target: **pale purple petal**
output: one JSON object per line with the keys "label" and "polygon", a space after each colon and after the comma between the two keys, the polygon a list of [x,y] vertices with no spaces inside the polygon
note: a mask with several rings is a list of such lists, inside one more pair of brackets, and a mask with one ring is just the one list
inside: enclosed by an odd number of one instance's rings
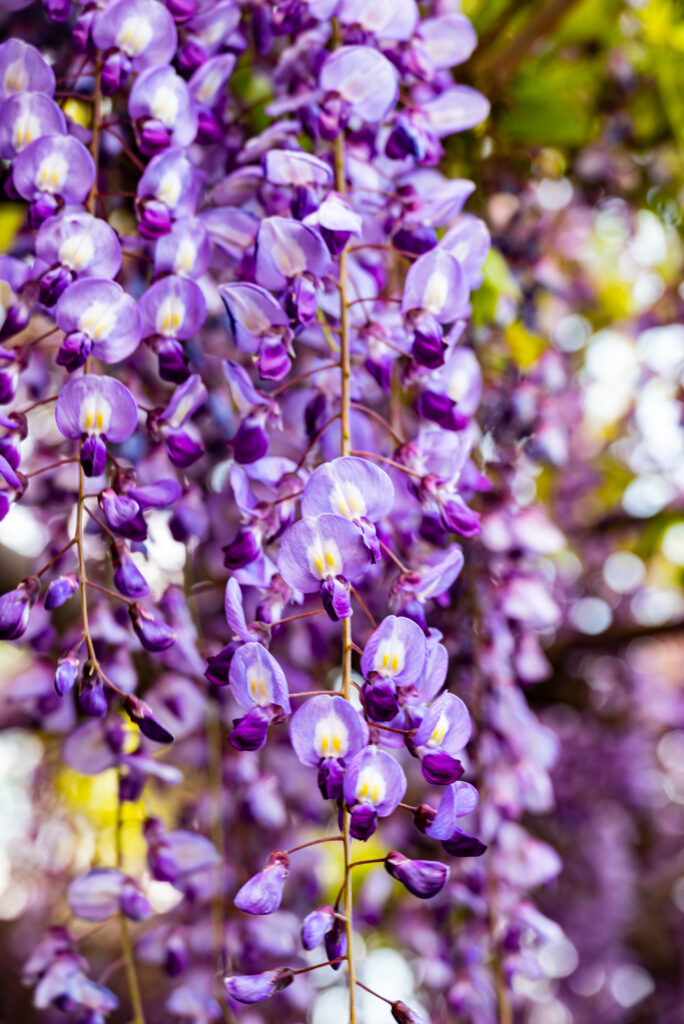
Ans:
{"label": "pale purple petal", "polygon": [[126,877],[121,871],[111,868],[97,868],[71,881],[67,891],[67,900],[72,913],[86,921],[103,921],[118,912],[121,890]]}
{"label": "pale purple petal", "polygon": [[348,766],[344,782],[344,800],[350,806],[357,803],[373,808],[379,816],[386,816],[392,813],[406,792],[407,782],[403,769],[391,755],[375,746],[366,747],[356,755]]}
{"label": "pale purple petal", "polygon": [[426,828],[425,832],[433,838],[441,840],[448,840],[456,827],[456,819],[469,814],[474,810],[478,802],[478,794],[476,788],[462,780],[445,787],[435,818],[430,826]]}
{"label": "pale purple petal", "polygon": [[427,656],[427,644],[425,634],[419,625],[407,617],[391,615],[385,618],[372,634],[365,646],[361,662],[362,673],[368,679],[372,672],[384,679],[391,680],[399,686],[409,686],[415,684],[420,680],[424,670]]}
{"label": "pale purple petal", "polygon": [[256,276],[258,284],[273,291],[285,288],[291,280],[308,273],[319,279],[332,268],[328,249],[320,235],[315,229],[296,221],[281,217],[270,217],[261,221],[257,237]]}
{"label": "pale purple petal", "polygon": [[477,44],[477,36],[468,18],[459,12],[423,20],[420,24],[417,33],[420,38],[434,68],[439,69],[451,68],[467,60],[473,52]]}
{"label": "pale purple petal", "polygon": [[490,109],[489,101],[480,93],[468,86],[462,85],[454,85],[434,99],[424,104],[423,109],[436,136],[440,138],[469,129],[479,124],[488,117]]}
{"label": "pale purple petal", "polygon": [[113,442],[125,441],[136,430],[138,419],[138,406],[128,388],[115,378],[89,374],[85,376],[68,380],[61,391],[57,401],[55,414],[58,428],[65,437],[77,438],[85,434],[102,436]]}
{"label": "pale purple petal", "polygon": [[438,322],[443,323],[452,321],[462,314],[468,301],[468,291],[463,272],[457,260],[449,253],[440,249],[433,249],[422,256],[412,265],[407,274],[402,304],[402,313],[420,310],[434,316]]}
{"label": "pale purple petal", "polygon": [[231,662],[229,673],[229,680],[234,697],[241,707],[249,709],[255,706],[267,707],[273,704],[281,707],[286,713],[290,713],[290,703],[287,682],[284,672],[274,657],[259,642],[249,642],[238,648]]}
{"label": "pale purple petal", "polygon": [[470,737],[472,728],[469,714],[465,704],[460,698],[449,692],[444,692],[430,707],[416,733],[414,740],[416,747],[425,746],[429,749],[442,749],[453,755],[459,753],[466,745]]}
{"label": "pale purple petal", "polygon": [[206,316],[206,303],[202,291],[196,283],[188,278],[171,275],[152,284],[140,299],[139,303],[143,326],[143,337],[154,335],[185,340],[192,338],[203,324]]}
{"label": "pale purple petal", "polygon": [[174,21],[166,7],[155,0],[116,0],[96,17],[93,29],[93,41],[100,50],[118,49],[128,57],[134,70],[141,70],[148,67],[167,64],[173,58],[177,45],[177,33]]}
{"label": "pale purple petal", "polygon": [[395,104],[398,91],[398,78],[396,70],[386,57],[370,47],[360,46],[344,46],[327,56],[320,75],[320,86],[326,92],[338,93],[349,105],[353,113],[362,120],[371,123],[381,122]]}
{"label": "pale purple petal", "polygon": [[362,574],[369,565],[370,557],[359,530],[349,521],[338,515],[324,514],[316,517],[305,517],[297,522],[284,533],[278,558],[278,568],[285,581],[292,587],[305,593],[311,593],[319,590],[321,582],[325,579],[341,576],[352,581]]}
{"label": "pale purple petal", "polygon": [[32,142],[49,133],[66,134],[66,122],[62,112],[52,99],[42,93],[21,92],[11,96],[0,105],[0,158],[12,159]]}
{"label": "pale purple petal", "polygon": [[[0,101],[18,93],[42,93],[52,96],[55,88],[55,76],[50,66],[35,47],[18,38],[11,38],[0,44]],[[5,4],[2,6],[4,11],[12,10],[14,6]]]}
{"label": "pale purple petal", "polygon": [[381,39],[404,41],[411,38],[419,18],[419,12],[415,0],[395,0],[391,3],[381,2],[377,0],[341,0],[337,16],[344,25],[357,25]]}
{"label": "pale purple petal", "polygon": [[359,712],[344,697],[333,695],[329,696],[321,695],[308,699],[294,714],[290,723],[290,739],[298,759],[307,766],[316,767],[323,758],[343,759],[351,757],[368,744],[369,731],[367,724]]}
{"label": "pale purple petal", "polygon": [[307,482],[302,499],[302,516],[314,516],[324,513],[332,513],[353,521],[363,518],[373,522],[388,514],[394,502],[394,489],[391,479],[385,471],[365,459],[348,456],[335,459],[318,467]]}
{"label": "pale purple petal", "polygon": [[67,288],[58,301],[55,313],[57,324],[67,334],[73,331],[82,332],[93,340],[92,354],[106,363],[113,363],[127,358],[138,346],[141,335],[141,317],[136,301],[112,280],[91,279],[76,282]]}

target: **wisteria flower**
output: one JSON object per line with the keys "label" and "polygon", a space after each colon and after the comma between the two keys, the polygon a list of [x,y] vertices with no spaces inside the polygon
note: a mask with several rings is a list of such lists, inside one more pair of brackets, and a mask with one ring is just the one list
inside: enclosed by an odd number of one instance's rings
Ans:
{"label": "wisteria flower", "polygon": [[305,593],[320,592],[326,610],[333,620],[349,617],[352,612],[349,596],[349,583],[358,578],[366,569],[370,561],[370,556],[359,532],[350,521],[338,515],[324,514],[314,517],[306,517],[298,521],[284,534],[278,558],[279,571],[289,585]]}
{"label": "wisteria flower", "polygon": [[56,361],[71,371],[83,365],[90,354],[107,363],[115,363],[127,358],[137,347],[140,341],[142,324],[140,312],[134,299],[116,283],[109,280],[89,279],[75,282],[67,288],[58,301],[55,312],[56,323],[66,335]]}
{"label": "wisteria flower", "polygon": [[378,817],[384,817],[392,813],[405,794],[407,782],[404,772],[398,763],[391,755],[375,746],[366,747],[354,756],[347,769],[343,787],[344,800],[351,811],[351,833],[356,839],[367,840],[376,830]]}
{"label": "wisteria flower", "polygon": [[105,441],[122,442],[132,435],[137,426],[138,410],[135,400],[127,387],[114,378],[89,375],[69,380],[58,397],[55,414],[58,428],[66,438],[82,438],[81,461],[87,476],[98,476],[103,472],[106,461]]}
{"label": "wisteria flower", "polygon": [[345,763],[367,745],[369,736],[368,726],[360,714],[342,696],[320,696],[311,697],[295,712],[290,723],[290,740],[297,756],[303,764],[318,768],[319,787],[324,798],[337,799],[341,794]]}

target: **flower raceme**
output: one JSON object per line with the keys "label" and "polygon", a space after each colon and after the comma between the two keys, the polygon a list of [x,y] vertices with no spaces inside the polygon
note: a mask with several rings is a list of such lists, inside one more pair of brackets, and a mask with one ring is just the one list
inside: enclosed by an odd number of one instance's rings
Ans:
{"label": "flower raceme", "polygon": [[[187,776],[179,829],[149,818],[144,827],[150,873],[179,892],[179,903],[136,940],[136,951],[165,972],[170,990],[161,1013],[207,1023],[220,1015],[219,999],[251,1004],[283,992],[310,967],[260,967],[290,942],[268,941],[257,918],[314,898],[301,926],[304,950],[323,944],[332,969],[346,968],[354,1024],[353,847],[390,825],[407,843],[381,860],[412,896],[453,898],[447,865],[409,855],[429,842],[455,857],[480,855],[485,846],[456,823],[475,808],[476,790],[464,781],[471,721],[448,666],[456,629],[439,610],[455,606],[458,577],[480,518],[470,505],[488,485],[472,461],[482,377],[465,332],[471,291],[478,286],[490,239],[482,222],[461,210],[473,183],[447,180],[437,168],[444,139],[485,119],[488,101],[450,76],[476,45],[468,19],[431,3],[348,0],[301,4],[239,4],[226,0],[112,0],[88,5],[44,2],[55,40],[50,62],[19,38],[0,43],[0,155],[8,164],[7,192],[27,207],[14,256],[1,258],[0,404],[19,403],[0,418],[0,515],[8,515],[31,483],[31,508],[50,507],[54,537],[39,572],[0,597],[1,638],[28,637],[41,659],[36,673],[16,699],[45,733],[64,733],[63,760],[79,773],[117,772],[119,804],[137,801],[150,781],[163,790]],[[122,947],[136,1024],[145,1017],[126,925],[152,915],[151,900],[120,863],[76,876],[67,890],[71,910],[86,921],[122,918]],[[52,937],[32,974],[37,1004],[75,1010],[97,1023],[116,1006],[114,995],[91,982],[70,933]],[[337,902],[326,905],[315,873],[288,892],[284,882],[319,842],[340,844],[345,861]],[[256,875],[252,859],[263,835],[309,829],[333,814],[341,832],[275,851]],[[58,440],[35,430],[32,410],[53,401]],[[243,67],[265,86],[254,107],[240,84]],[[20,444],[28,432],[39,461],[24,474]],[[190,779],[208,770],[213,794],[191,793]],[[237,968],[217,993],[215,963],[228,961]],[[403,1002],[387,1000],[397,1021],[420,1020]],[[221,924],[216,949],[203,930],[210,919]],[[402,803],[409,786],[427,801],[413,808]],[[446,636],[429,625],[432,615],[445,619]],[[91,111],[87,129],[78,120],[79,103]],[[425,786],[440,787],[437,810]]]}

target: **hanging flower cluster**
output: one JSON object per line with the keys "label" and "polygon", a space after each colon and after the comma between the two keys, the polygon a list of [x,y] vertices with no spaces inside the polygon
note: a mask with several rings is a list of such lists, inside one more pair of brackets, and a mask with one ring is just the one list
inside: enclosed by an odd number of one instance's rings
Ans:
{"label": "hanging flower cluster", "polygon": [[[62,762],[81,774],[117,773],[118,815],[116,857],[75,876],[65,895],[73,918],[96,923],[118,917],[133,1018],[146,1019],[135,962],[161,967],[171,981],[165,1012],[199,1023],[276,995],[299,1016],[313,991],[298,977],[318,968],[346,968],[350,1022],[357,1021],[357,987],[353,877],[377,866],[418,900],[434,899],[439,961],[459,966],[437,1011],[489,1021],[506,952],[519,952],[528,933],[546,927],[526,899],[529,889],[554,876],[558,860],[515,824],[525,810],[546,810],[553,741],[531,716],[516,684],[545,674],[537,633],[555,626],[559,613],[536,563],[563,540],[533,508],[518,514],[505,464],[525,428],[513,419],[495,435],[502,466],[496,489],[475,463],[484,377],[469,340],[470,295],[480,285],[490,240],[484,222],[462,210],[475,185],[440,173],[444,139],[483,122],[488,101],[452,75],[476,46],[470,22],[447,5],[337,0],[266,3],[124,0],[82,5],[46,0],[44,21],[0,45],[0,155],[6,164],[6,192],[26,213],[11,255],[0,258],[3,320],[0,329],[0,515],[11,523],[21,508],[49,516],[43,559],[0,600],[0,639],[25,641],[34,663],[10,688],[17,719],[63,737]],[[94,1024],[116,1008],[114,992],[93,980],[75,928],[52,928],[25,965],[37,1006],[58,1008]],[[133,870],[122,824],[127,809],[209,773],[213,796],[193,794],[174,821],[146,812],[144,880]],[[339,847],[342,854],[332,895],[311,882],[311,857]],[[388,980],[379,995],[399,1024],[420,1022]],[[156,907],[150,879],[174,890],[174,908]],[[508,397],[485,386],[485,420]],[[453,907],[474,911],[461,932],[453,926]],[[482,726],[473,743],[470,713]],[[478,784],[487,794],[478,816]]]}

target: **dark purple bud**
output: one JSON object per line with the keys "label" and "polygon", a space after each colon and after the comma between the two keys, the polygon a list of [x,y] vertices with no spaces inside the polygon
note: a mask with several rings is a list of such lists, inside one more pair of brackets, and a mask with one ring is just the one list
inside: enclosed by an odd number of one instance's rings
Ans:
{"label": "dark purple bud", "polygon": [[193,464],[204,454],[204,447],[183,430],[168,434],[165,438],[168,456],[171,462],[175,467],[183,469]]}
{"label": "dark purple bud", "polygon": [[440,519],[445,528],[466,537],[472,537],[477,535],[481,532],[480,519],[480,514],[469,508],[459,496],[453,496],[442,504]]}
{"label": "dark purple bud", "polygon": [[135,632],[143,646],[146,650],[156,652],[164,650],[173,645],[176,639],[176,634],[161,620],[157,618],[143,606],[136,602],[129,606],[129,614]]}
{"label": "dark purple bud", "polygon": [[268,727],[271,719],[269,714],[262,708],[257,706],[251,709],[243,718],[235,720],[235,727],[228,735],[228,740],[235,749],[242,750],[254,750],[261,749],[265,744]]}
{"label": "dark purple bud", "polygon": [[261,345],[257,361],[260,376],[264,379],[280,380],[289,372],[291,360],[284,345],[278,342]]}
{"label": "dark purple bud", "polygon": [[412,355],[416,362],[431,369],[435,369],[443,365],[445,348],[441,326],[430,318],[422,318],[420,325],[416,327],[413,336]]}
{"label": "dark purple bud", "polygon": [[348,117],[348,106],[339,96],[329,95],[323,101],[317,119],[316,130],[319,137],[327,141],[333,141],[345,125]]}
{"label": "dark purple bud", "polygon": [[173,225],[172,216],[166,204],[159,200],[147,197],[137,201],[136,210],[138,217],[140,234],[147,238],[155,239],[170,233]]}
{"label": "dark purple bud", "polygon": [[170,145],[171,139],[171,134],[168,128],[162,121],[152,118],[146,118],[137,123],[139,134],[139,143],[141,151],[148,156],[153,156],[165,149]]}
{"label": "dark purple bud", "polygon": [[320,591],[323,607],[332,621],[349,618],[352,614],[350,591],[349,583],[342,577],[327,578],[322,582]]}
{"label": "dark purple bud", "polygon": [[311,187],[306,185],[299,185],[295,187],[291,207],[292,216],[298,220],[302,220],[308,215],[313,212],[318,208],[319,204],[315,193]]}
{"label": "dark purple bud", "polygon": [[414,895],[422,899],[428,899],[434,896],[444,888],[449,875],[449,868],[440,862],[420,860],[410,860],[397,851],[390,851],[385,860],[385,868],[390,875],[398,880]]}
{"label": "dark purple bud", "polygon": [[477,838],[460,829],[456,828],[448,840],[442,841],[442,846],[444,850],[453,856],[458,857],[468,857],[481,856],[488,847]]}
{"label": "dark purple bud", "polygon": [[179,875],[179,868],[175,857],[170,849],[164,845],[160,844],[150,848],[148,852],[148,861],[152,875],[156,880],[174,883],[177,879]]}
{"label": "dark purple bud", "polygon": [[399,709],[395,687],[390,681],[380,680],[375,682],[365,684],[363,688],[363,699],[366,710],[370,718],[378,722],[386,722],[395,717]]}
{"label": "dark purple bud", "polygon": [[34,230],[39,228],[43,223],[58,212],[61,208],[63,204],[59,198],[47,193],[40,193],[31,203],[29,209],[29,224]]}
{"label": "dark purple bud", "polygon": [[7,404],[13,401],[16,395],[18,384],[18,375],[13,369],[0,371],[0,404]]}
{"label": "dark purple bud", "polygon": [[463,430],[470,420],[457,411],[456,403],[446,395],[427,390],[422,392],[417,401],[416,409],[420,417],[437,423],[444,429],[456,431]]}
{"label": "dark purple bud", "polygon": [[257,461],[267,453],[269,445],[268,435],[260,424],[248,418],[242,422],[237,432],[230,441],[233,448],[235,461],[241,464],[248,464]]}
{"label": "dark purple bud", "polygon": [[102,68],[101,77],[101,84],[103,93],[107,96],[110,96],[117,92],[124,84],[129,76],[131,71],[131,60],[121,51],[118,50],[111,53],[106,59]]}
{"label": "dark purple bud", "polygon": [[173,742],[174,737],[161,723],[154,715],[150,707],[143,701],[134,695],[129,695],[124,702],[124,707],[131,720],[136,724],[147,738],[155,742],[167,744]]}
{"label": "dark purple bud", "polygon": [[426,153],[425,137],[408,119],[400,117],[390,135],[385,148],[385,153],[391,159],[402,160],[411,155],[419,162],[425,157]]}
{"label": "dark purple bud", "polygon": [[178,383],[183,383],[189,377],[188,361],[181,342],[172,338],[163,338],[156,343],[156,350],[158,358],[160,376],[163,380]]}
{"label": "dark purple bud", "polygon": [[164,969],[167,975],[171,977],[176,977],[182,973],[189,965],[190,961],[190,955],[185,942],[181,936],[176,934],[171,936],[167,941],[166,945],[164,965]]}
{"label": "dark purple bud", "polygon": [[325,949],[329,960],[338,960],[339,962],[331,964],[333,970],[339,970],[341,964],[341,958],[345,957],[347,953],[348,945],[345,922],[335,917],[331,929],[325,934]]}
{"label": "dark purple bud", "polygon": [[52,268],[41,276],[39,290],[39,298],[41,303],[46,306],[51,306],[55,304],[60,296],[72,282],[74,278],[73,273],[65,267],[59,265]]}
{"label": "dark purple bud", "polygon": [[331,906],[325,905],[309,913],[303,921],[301,932],[302,943],[305,949],[311,950],[317,947],[332,928],[335,921],[334,911]]}
{"label": "dark purple bud", "polygon": [[31,310],[28,304],[20,300],[9,307],[6,313],[4,322],[0,327],[0,341],[7,339],[24,330],[29,325],[31,314]]}
{"label": "dark purple bud", "polygon": [[443,751],[430,751],[421,758],[421,770],[424,778],[429,782],[436,785],[447,785],[460,779],[465,772],[462,763],[456,758]]}
{"label": "dark purple bud", "polygon": [[137,921],[146,920],[152,913],[152,909],[147,898],[137,887],[132,879],[126,879],[122,885],[119,899],[121,911],[124,915],[132,920]]}
{"label": "dark purple bud", "polygon": [[281,991],[292,983],[294,975],[290,968],[279,968],[262,974],[226,977],[224,981],[228,994],[237,1001],[243,1003],[254,1003],[264,1000]]}
{"label": "dark purple bud", "polygon": [[80,663],[78,658],[75,654],[71,653],[58,661],[54,681],[55,689],[59,696],[63,696],[73,689],[79,672]]}
{"label": "dark purple bud", "polygon": [[328,403],[327,396],[321,391],[317,391],[307,404],[304,413],[304,423],[308,439],[312,440],[323,424],[328,415]]}
{"label": "dark purple bud", "polygon": [[71,0],[43,0],[44,6],[50,18],[57,22],[62,22],[67,20],[69,16],[71,8]]}
{"label": "dark purple bud", "polygon": [[436,816],[437,810],[426,804],[420,804],[414,813],[414,823],[419,830],[424,833],[432,824]]}
{"label": "dark purple bud", "polygon": [[320,792],[324,799],[337,799],[341,796],[344,776],[344,770],[340,762],[337,759],[327,758],[321,761],[318,771],[318,784]]}
{"label": "dark purple bud", "polygon": [[76,574],[72,573],[57,578],[51,582],[47,590],[44,600],[44,606],[46,610],[50,611],[60,607],[71,597],[78,587],[78,578]]}
{"label": "dark purple bud", "polygon": [[96,477],[102,475],[106,466],[107,455],[105,443],[102,438],[96,435],[90,435],[83,440],[80,453],[80,459],[84,472],[87,477]]}
{"label": "dark purple bud", "polygon": [[91,672],[86,672],[84,676],[78,696],[79,705],[84,713],[90,717],[97,718],[103,717],[107,714],[108,708],[107,696],[101,683],[97,677],[93,676]]}
{"label": "dark purple bud", "polygon": [[23,635],[28,625],[30,609],[37,599],[40,589],[37,578],[29,577],[21,582],[17,588],[0,596],[0,640],[12,640],[17,639]]}
{"label": "dark purple bud", "polygon": [[196,13],[198,6],[197,0],[166,0],[166,6],[169,11],[176,22],[180,23],[189,20]]}
{"label": "dark purple bud", "polygon": [[77,18],[72,29],[72,44],[73,48],[76,53],[85,53],[89,46],[92,27],[95,16],[98,12],[97,8],[93,6],[82,11]]}
{"label": "dark purple bud", "polygon": [[117,545],[112,547],[112,556],[114,568],[113,578],[116,587],[120,593],[133,598],[145,596],[149,593],[149,586],[145,578],[132,559],[124,545]]}
{"label": "dark purple bud", "polygon": [[221,686],[229,684],[229,671],[231,662],[234,655],[240,645],[236,640],[225,647],[218,654],[208,658],[208,665],[204,673],[206,678],[215,685]]}
{"label": "dark purple bud", "polygon": [[147,776],[143,773],[129,768],[125,773],[120,774],[119,779],[119,800],[123,803],[127,802],[132,803],[136,803],[140,798],[147,780]]}
{"label": "dark purple bud", "polygon": [[418,256],[434,248],[438,240],[434,228],[424,225],[415,225],[410,227],[404,226],[400,227],[392,237],[392,245],[398,250]]}
{"label": "dark purple bud", "polygon": [[372,807],[365,805],[357,805],[351,810],[350,821],[350,833],[353,838],[365,841],[375,832],[377,825],[377,813]]}
{"label": "dark purple bud", "polygon": [[240,529],[231,542],[223,547],[224,557],[224,566],[233,571],[252,563],[258,558],[261,552],[261,544],[255,532],[247,526]]}
{"label": "dark purple bud", "polygon": [[66,336],[56,356],[57,364],[63,366],[68,372],[72,372],[84,365],[92,351],[92,339],[86,333],[75,331]]}
{"label": "dark purple bud", "polygon": [[401,1001],[397,1001],[391,1004],[391,1012],[394,1019],[399,1024],[429,1024],[424,1018]]}
{"label": "dark purple bud", "polygon": [[285,296],[285,307],[289,317],[293,320],[303,324],[309,323],[316,318],[317,310],[317,298],[315,286],[312,281],[307,278],[300,277],[295,279]]}
{"label": "dark purple bud", "polygon": [[106,488],[98,495],[98,503],[110,528],[116,530],[133,519],[139,510],[139,505],[134,499],[125,495],[118,495],[112,488]]}
{"label": "dark purple bud", "polygon": [[224,132],[223,126],[218,121],[212,111],[203,107],[198,110],[198,127],[196,141],[201,144],[217,143],[222,137]]}
{"label": "dark purple bud", "polygon": [[180,67],[187,72],[192,72],[198,68],[207,61],[209,55],[206,48],[201,43],[196,40],[191,39],[182,47],[178,55],[178,62]]}

